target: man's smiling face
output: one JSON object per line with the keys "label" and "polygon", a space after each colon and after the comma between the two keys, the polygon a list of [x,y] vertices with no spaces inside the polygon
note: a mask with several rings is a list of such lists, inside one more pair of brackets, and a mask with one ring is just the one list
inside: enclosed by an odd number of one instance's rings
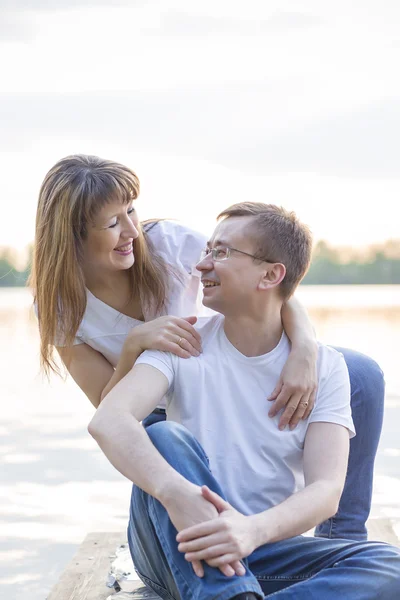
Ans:
{"label": "man's smiling face", "polygon": [[[258,261],[246,254],[256,255],[256,246],[251,234],[251,225],[253,217],[230,217],[225,219],[218,224],[208,244],[209,253],[198,263],[196,268],[201,272],[201,278],[203,285],[203,305],[223,314],[243,314],[251,306],[253,297],[257,294],[258,284],[263,273],[267,267],[267,263]],[[211,250],[219,250],[214,260]],[[226,259],[225,248],[232,249]]]}

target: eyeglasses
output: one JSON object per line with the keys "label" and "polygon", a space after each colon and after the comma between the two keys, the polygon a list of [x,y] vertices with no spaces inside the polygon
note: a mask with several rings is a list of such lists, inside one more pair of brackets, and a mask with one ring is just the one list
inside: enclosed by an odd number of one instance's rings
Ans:
{"label": "eyeglasses", "polygon": [[272,262],[262,258],[248,253],[231,247],[225,246],[217,246],[213,248],[208,248],[204,249],[201,253],[200,260],[201,261],[207,256],[211,254],[213,260],[218,262],[225,260],[229,258],[232,252],[236,252],[250,257],[256,260],[263,262]]}

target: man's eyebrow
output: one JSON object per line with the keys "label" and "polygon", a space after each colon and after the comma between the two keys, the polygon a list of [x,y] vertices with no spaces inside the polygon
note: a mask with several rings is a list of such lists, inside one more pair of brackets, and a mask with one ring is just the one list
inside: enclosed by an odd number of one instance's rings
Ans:
{"label": "man's eyebrow", "polygon": [[[225,246],[229,246],[229,242],[219,239],[217,239],[213,241],[214,247],[215,246],[221,245]],[[210,239],[206,244],[208,248],[209,247],[211,246],[212,242]]]}

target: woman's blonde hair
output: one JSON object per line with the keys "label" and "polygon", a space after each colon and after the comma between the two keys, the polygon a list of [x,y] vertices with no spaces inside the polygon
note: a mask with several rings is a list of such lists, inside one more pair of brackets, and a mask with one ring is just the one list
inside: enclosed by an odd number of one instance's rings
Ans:
{"label": "woman's blonde hair", "polygon": [[[88,155],[73,155],[62,159],[47,173],[40,190],[36,220],[36,228],[31,275],[29,283],[33,290],[38,317],[41,342],[40,349],[40,364],[48,376],[51,371],[59,372],[53,356],[53,346],[58,344],[71,348],[78,329],[85,313],[87,300],[84,276],[82,268],[83,252],[83,243],[87,237],[88,227],[102,207],[112,200],[119,199],[124,203],[129,203],[138,197],[140,189],[139,179],[131,169],[118,163]],[[139,226],[139,235],[134,244],[135,262],[129,270],[132,283],[132,296],[138,292],[142,307],[153,307],[158,313],[163,309],[168,289],[167,267],[156,253],[145,232]]]}

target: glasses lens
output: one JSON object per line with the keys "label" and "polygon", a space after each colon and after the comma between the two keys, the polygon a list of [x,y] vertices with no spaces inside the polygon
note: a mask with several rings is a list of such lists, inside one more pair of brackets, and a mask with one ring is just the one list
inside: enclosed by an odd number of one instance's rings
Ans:
{"label": "glasses lens", "polygon": [[214,260],[218,261],[225,260],[228,256],[229,251],[228,248],[221,246],[217,246],[213,251],[213,256]]}

